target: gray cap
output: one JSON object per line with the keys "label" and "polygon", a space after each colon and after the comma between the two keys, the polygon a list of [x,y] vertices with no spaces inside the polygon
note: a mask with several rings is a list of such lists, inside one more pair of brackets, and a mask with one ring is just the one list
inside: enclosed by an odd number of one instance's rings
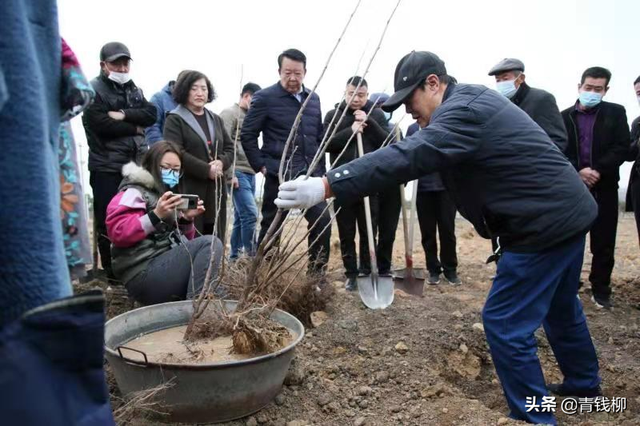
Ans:
{"label": "gray cap", "polygon": [[497,64],[489,71],[488,75],[492,76],[508,71],[513,71],[515,70],[524,72],[525,68],[524,63],[518,59],[512,58],[505,58]]}

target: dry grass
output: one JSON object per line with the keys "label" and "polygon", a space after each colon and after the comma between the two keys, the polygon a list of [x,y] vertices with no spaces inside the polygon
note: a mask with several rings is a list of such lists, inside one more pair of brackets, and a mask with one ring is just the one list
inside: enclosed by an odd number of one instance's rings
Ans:
{"label": "dry grass", "polygon": [[[172,379],[154,388],[147,389],[132,393],[123,400],[121,400],[122,404],[112,412],[117,425],[128,425],[135,417],[146,416],[150,416],[156,418],[168,415],[159,404],[159,398],[162,394],[175,385],[175,383]],[[111,399],[118,398],[111,394]]]}

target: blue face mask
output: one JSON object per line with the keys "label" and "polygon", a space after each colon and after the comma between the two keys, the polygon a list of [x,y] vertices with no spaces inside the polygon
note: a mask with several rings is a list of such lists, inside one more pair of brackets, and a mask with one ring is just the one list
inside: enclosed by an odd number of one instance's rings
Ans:
{"label": "blue face mask", "polygon": [[385,119],[388,123],[389,122],[392,116],[393,115],[389,112],[383,111],[384,117],[385,115]]}
{"label": "blue face mask", "polygon": [[179,180],[179,174],[177,171],[170,169],[166,169],[162,168],[161,170],[163,183],[169,187],[170,188],[172,188],[178,184]]}
{"label": "blue face mask", "polygon": [[586,108],[591,108],[597,106],[602,100],[602,94],[586,91],[584,91],[579,93],[579,101],[582,106]]}
{"label": "blue face mask", "polygon": [[515,86],[515,80],[505,80],[507,81],[502,81],[497,83],[496,85],[496,89],[499,93],[508,98],[510,98],[516,93],[517,89]]}

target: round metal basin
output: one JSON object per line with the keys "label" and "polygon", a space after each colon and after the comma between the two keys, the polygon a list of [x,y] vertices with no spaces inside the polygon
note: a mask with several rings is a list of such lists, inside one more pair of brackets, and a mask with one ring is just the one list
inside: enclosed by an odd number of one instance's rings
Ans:
{"label": "round metal basin", "polygon": [[[159,395],[158,400],[162,411],[169,414],[157,419],[168,422],[202,423],[223,422],[243,417],[258,411],[274,399],[280,390],[294,354],[294,349],[304,336],[304,327],[295,317],[281,310],[275,310],[270,319],[288,328],[295,338],[291,344],[277,352],[244,360],[206,364],[181,364],[148,362],[145,354],[118,349],[139,336],[165,329],[187,324],[192,314],[192,300],[147,306],[127,312],[108,321],[105,326],[106,357],[111,367],[120,390],[125,395],[137,391],[154,388],[170,381],[173,385]],[[237,303],[228,301],[225,309],[234,310]]]}

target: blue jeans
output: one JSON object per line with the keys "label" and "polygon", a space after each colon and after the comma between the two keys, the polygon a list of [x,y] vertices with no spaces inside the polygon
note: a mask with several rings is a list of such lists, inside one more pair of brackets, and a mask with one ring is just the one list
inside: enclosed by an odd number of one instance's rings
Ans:
{"label": "blue jeans", "polygon": [[585,237],[581,236],[545,251],[533,253],[517,253],[505,251],[498,263],[497,274],[483,310],[483,322],[493,361],[513,418],[533,423],[556,424],[553,414],[549,412],[526,411],[527,397],[534,397],[539,405],[544,396],[548,396],[544,377],[537,353],[537,344],[534,333],[542,324],[564,378],[563,387],[568,390],[592,390],[600,384],[598,359],[587,326],[581,303],[577,297],[579,281],[584,255]]}
{"label": "blue jeans", "polygon": [[255,200],[255,175],[242,172],[236,170],[235,175],[239,183],[239,187],[233,190],[234,218],[234,222],[231,237],[231,248],[230,259],[237,259],[242,249],[247,256],[254,256],[256,251],[255,236],[255,231],[258,213],[257,206]]}

